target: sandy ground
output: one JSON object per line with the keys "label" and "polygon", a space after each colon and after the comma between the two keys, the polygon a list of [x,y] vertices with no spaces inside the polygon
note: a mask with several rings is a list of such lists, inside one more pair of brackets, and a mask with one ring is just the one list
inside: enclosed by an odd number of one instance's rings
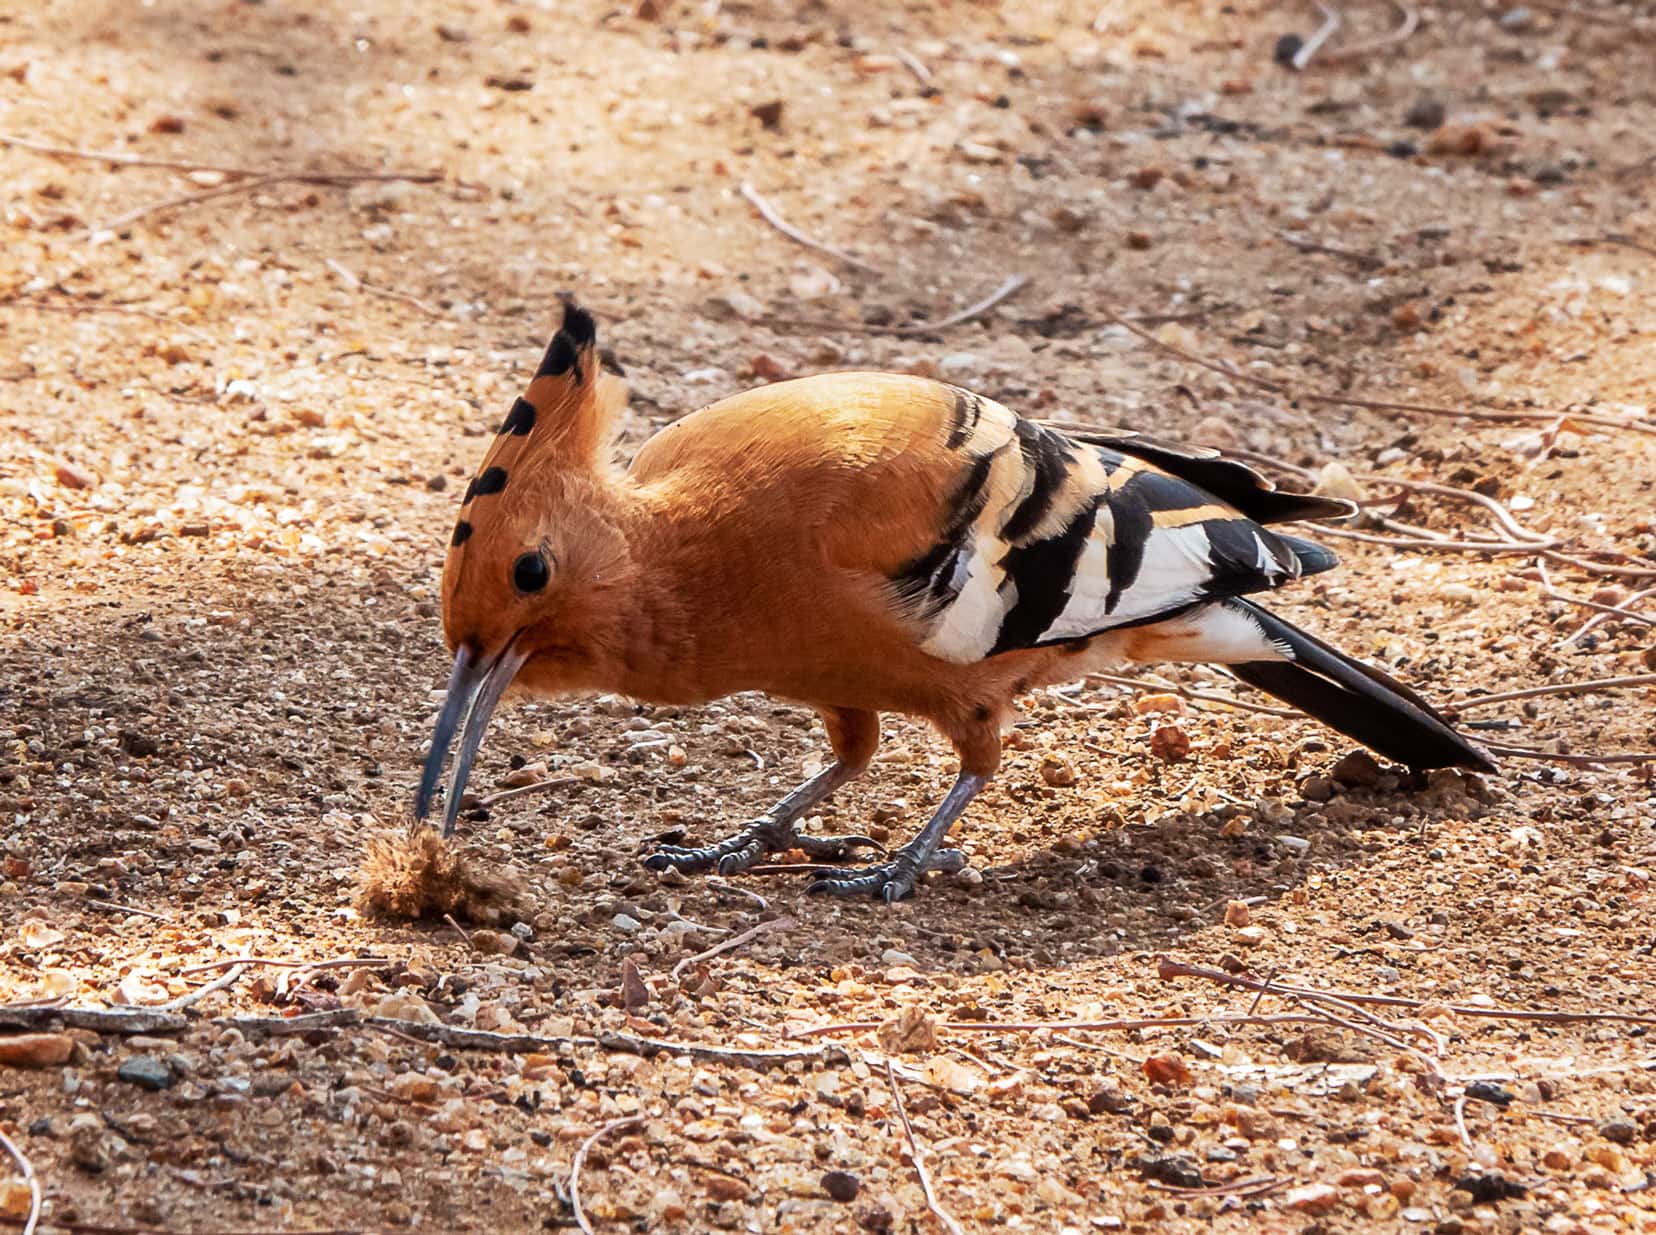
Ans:
{"label": "sandy ground", "polygon": [[[1108,682],[1030,699],[1000,775],[959,832],[974,866],[896,907],[806,899],[799,874],[662,879],[637,864],[651,836],[722,834],[761,809],[825,757],[815,718],[757,697],[680,710],[606,699],[517,706],[496,723],[476,785],[573,774],[575,784],[504,803],[467,823],[472,860],[528,889],[518,922],[382,924],[354,908],[365,842],[407,807],[445,671],[435,587],[460,488],[539,356],[564,288],[588,301],[634,384],[624,447],[687,411],[760,380],[853,365],[939,373],[1035,415],[1115,425],[1489,495],[1577,563],[1502,553],[1330,539],[1345,565],[1279,598],[1284,612],[1452,704],[1482,693],[1656,673],[1652,627],[1544,593],[1613,606],[1656,583],[1655,12],[1649,4],[1436,6],[1387,47],[1398,9],[1357,3],[1304,74],[1274,62],[1279,36],[1315,28],[1311,6],[1240,4],[631,4],[21,3],[0,14],[0,132],[40,143],[221,168],[123,165],[0,146],[0,838],[0,1002],[127,1008],[127,1020],[0,1044],[41,1067],[0,1066],[0,1126],[39,1173],[47,1231],[530,1231],[572,1226],[570,1171],[585,1142],[581,1205],[594,1230],[933,1231],[903,1115],[942,1209],[964,1230],[1656,1230],[1652,766],[1508,760],[1500,775],[1408,779],[1346,763],[1347,743],[1311,722],[1195,702],[1169,713]],[[1485,740],[1575,754],[1656,749],[1649,686],[1464,706]],[[893,719],[875,774],[824,809],[819,827],[902,837],[950,779],[947,754],[924,729]],[[1451,539],[1507,537],[1481,505],[1417,489],[1376,512]],[[137,1011],[194,993],[237,955],[291,962],[380,958],[331,968],[256,966],[138,1035]],[[1176,975],[1158,957],[1228,975],[1403,1001],[1361,1005]],[[742,182],[852,263],[790,243],[740,196]],[[1030,284],[970,323],[904,332],[970,305],[1016,274]],[[1317,394],[1504,413],[1484,420],[1314,402]],[[1184,688],[1258,702],[1216,671],[1169,674]],[[0,1162],[0,1215],[19,1225],[31,1197]],[[1114,313],[1214,366],[1192,364],[1112,323]],[[1099,1030],[1070,1022],[1185,1021]]]}

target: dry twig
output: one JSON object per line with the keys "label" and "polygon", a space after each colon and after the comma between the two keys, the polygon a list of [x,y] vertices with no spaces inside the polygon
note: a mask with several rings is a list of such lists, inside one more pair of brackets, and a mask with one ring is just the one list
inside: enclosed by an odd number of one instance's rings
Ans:
{"label": "dry twig", "polygon": [[[1216,1014],[1201,1016],[1165,1016],[1089,1021],[1000,1022],[992,1021],[944,1021],[937,1026],[943,1030],[973,1033],[982,1032],[1030,1033],[1068,1031],[1092,1032],[1121,1031],[1168,1028],[1194,1028],[1231,1025],[1327,1024],[1326,1018],[1309,1012],[1244,1015],[1245,1014]],[[793,1028],[787,1032],[788,1039],[797,1040],[843,1032],[859,1033],[879,1029],[880,1021],[857,1021]]]}
{"label": "dry twig", "polygon": [[817,240],[787,222],[764,197],[757,192],[749,182],[743,182],[739,190],[742,196],[755,207],[767,223],[797,244],[831,256],[858,269],[871,273],[880,273],[879,268],[825,242]]}
{"label": "dry twig", "polygon": [[765,932],[794,926],[797,922],[789,916],[762,921],[753,927],[697,954],[681,959],[670,972],[671,980],[677,981],[684,970],[702,961],[732,950],[745,944]]}
{"label": "dry twig", "polygon": [[176,1013],[144,1008],[116,1009],[82,1008],[56,1006],[0,1007],[0,1028],[29,1030],[58,1028],[83,1029],[102,1034],[127,1035],[177,1033],[189,1027],[190,1020]]}
{"label": "dry twig", "polygon": [[904,1130],[910,1158],[920,1182],[929,1210],[944,1229],[952,1235],[964,1235],[961,1229],[951,1214],[941,1206],[935,1194],[925,1160],[925,1153],[919,1144],[904,1104],[898,1080],[889,1058],[885,1062],[885,1070],[895,1106]]}
{"label": "dry twig", "polygon": [[222,976],[193,991],[170,1001],[154,1006],[154,1011],[164,1013],[182,1011],[198,1003],[210,994],[229,988],[241,977],[246,967],[245,963],[232,963]]}
{"label": "dry twig", "polygon": [[470,935],[450,913],[444,913],[444,920],[459,936],[469,950],[475,952],[476,948]]}
{"label": "dry twig", "polygon": [[1146,681],[1126,675],[1094,672],[1086,675],[1086,682],[1099,681],[1144,693],[1172,693],[1193,701],[1208,702],[1245,711],[1286,718],[1301,718],[1304,714],[1294,710],[1278,708],[1233,697],[1194,690],[1175,682],[1160,680]]}
{"label": "dry twig", "polygon": [[1317,0],[1317,6],[1324,18],[1322,25],[1306,40],[1292,58],[1291,63],[1294,70],[1303,72],[1318,52],[1338,30],[1343,22],[1339,11]]}
{"label": "dry twig", "polygon": [[[1611,764],[1656,764],[1656,751],[1617,752],[1604,754],[1574,754],[1542,750],[1537,748],[1497,744],[1486,742],[1484,747],[1492,753],[1505,758],[1513,758],[1560,763],[1573,766],[1588,767]],[[1656,1018],[1652,1018],[1652,1023],[1656,1023]]]}
{"label": "dry twig", "polygon": [[1637,592],[1630,596],[1618,606],[1613,606],[1610,612],[1602,613],[1590,619],[1573,633],[1560,642],[1559,647],[1567,647],[1590,633],[1599,626],[1624,616],[1639,617],[1631,612],[1631,607],[1656,594],[1656,588],[1648,588]]}
{"label": "dry twig", "polygon": [[33,1235],[39,1221],[43,1203],[41,1188],[30,1160],[4,1131],[0,1131],[0,1143],[15,1162],[23,1179],[30,1191],[30,1209],[23,1223],[23,1235]]}
{"label": "dry twig", "polygon": [[502,790],[477,800],[477,808],[487,809],[502,802],[535,793],[585,783],[584,778],[576,776],[563,776]]}
{"label": "dry twig", "polygon": [[[1656,1024],[1656,1015],[1597,1011],[1573,1012],[1558,1010],[1507,1009],[1452,1004],[1442,1006],[1455,1015],[1478,1018],[1564,1024],[1596,1021],[1635,1024]],[[1427,1006],[1429,1001],[1399,996],[1380,995],[1340,990],[1326,990],[1272,982],[1271,987],[1274,992],[1308,998],[1336,999],[1349,1003],[1417,1009]],[[1162,955],[1157,962],[1157,975],[1163,982],[1182,977],[1192,977],[1257,991],[1264,984],[1260,979],[1227,973],[1222,970],[1180,962]]]}
{"label": "dry twig", "polygon": [[1586,694],[1604,690],[1646,687],[1656,687],[1656,674],[1643,674],[1546,685],[1499,693],[1473,696],[1454,701],[1450,706],[1457,711],[1544,696]]}
{"label": "dry twig", "polygon": [[179,970],[180,977],[238,966],[270,967],[312,970],[320,970],[371,965],[384,965],[392,963],[391,958],[380,956],[339,957],[315,961],[248,956],[222,959],[192,966]]}
{"label": "dry twig", "polygon": [[595,1144],[610,1134],[635,1127],[644,1122],[644,1117],[636,1115],[612,1120],[599,1128],[584,1141],[575,1154],[571,1165],[568,1190],[574,1218],[580,1229],[587,1235],[593,1235],[593,1229],[583,1210],[580,1195],[580,1177],[587,1154]]}
{"label": "dry twig", "polygon": [[990,294],[957,312],[935,321],[907,324],[881,328],[882,333],[900,336],[922,335],[939,331],[975,319],[1015,294],[1029,283],[1029,276],[1021,274],[1010,275]]}
{"label": "dry twig", "polygon": [[1345,46],[1322,57],[1324,64],[1346,63],[1363,58],[1405,41],[1416,31],[1419,21],[1419,14],[1417,10],[1403,3],[1393,3],[1399,11],[1400,18],[1398,26],[1386,34],[1372,39]]}
{"label": "dry twig", "polygon": [[407,303],[431,318],[442,319],[444,314],[413,295],[394,289],[371,283],[351,271],[336,260],[328,258],[325,264],[352,290],[362,290],[373,294]]}
{"label": "dry twig", "polygon": [[58,157],[95,161],[124,166],[139,166],[186,172],[213,172],[230,176],[245,177],[257,174],[244,168],[224,165],[153,158],[115,151],[94,151],[81,148],[54,145],[7,134],[0,134],[0,144]]}
{"label": "dry twig", "polygon": [[898,46],[893,49],[893,54],[927,91],[933,91],[937,89],[933,75],[921,60],[906,48]]}
{"label": "dry twig", "polygon": [[[1402,412],[1453,418],[1464,418],[1496,423],[1535,423],[1556,424],[1560,417],[1550,412],[1501,412],[1483,409],[1449,408],[1428,405],[1293,391],[1281,383],[1210,360],[1169,343],[1142,329],[1107,306],[1097,304],[1094,309],[1107,320],[1125,329],[1157,349],[1231,379],[1255,386],[1281,396],[1324,405],[1357,407],[1369,410]],[[1618,430],[1625,430],[1656,435],[1656,424],[1638,420],[1618,420],[1603,416],[1571,413],[1567,418],[1573,425]]]}

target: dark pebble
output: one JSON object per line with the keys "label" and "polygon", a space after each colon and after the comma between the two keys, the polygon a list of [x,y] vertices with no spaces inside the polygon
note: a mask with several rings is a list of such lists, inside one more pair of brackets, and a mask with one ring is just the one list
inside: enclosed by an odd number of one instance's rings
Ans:
{"label": "dark pebble", "polygon": [[160,1059],[149,1055],[138,1055],[130,1058],[121,1064],[117,1072],[118,1079],[152,1091],[160,1091],[171,1087],[175,1080],[173,1074]]}
{"label": "dark pebble", "polygon": [[1632,1121],[1620,1118],[1613,1118],[1598,1124],[1598,1133],[1608,1140],[1617,1144],[1631,1145],[1638,1136],[1638,1128]]}
{"label": "dark pebble", "polygon": [[840,1203],[849,1203],[857,1197],[861,1187],[860,1180],[856,1175],[846,1171],[835,1170],[825,1173],[821,1180],[821,1186],[829,1197]]}
{"label": "dark pebble", "polygon": [[1482,1081],[1473,1081],[1466,1086],[1465,1093],[1468,1098],[1488,1102],[1501,1107],[1509,1106],[1515,1099],[1515,1095],[1501,1086],[1492,1082]]}
{"label": "dark pebble", "polygon": [[1520,1199],[1527,1195],[1527,1187],[1496,1172],[1464,1176],[1455,1183],[1455,1190],[1469,1193],[1476,1204],[1491,1204],[1510,1199]]}
{"label": "dark pebble", "polygon": [[1413,102],[1405,113],[1404,121],[1408,126],[1424,130],[1433,130],[1442,125],[1446,118],[1446,107],[1440,100],[1427,96],[1422,96]]}
{"label": "dark pebble", "polygon": [[1303,47],[1304,43],[1303,37],[1296,33],[1290,33],[1280,36],[1275,45],[1273,52],[1273,58],[1276,63],[1285,67],[1291,67],[1295,58]]}
{"label": "dark pebble", "polygon": [[1159,1156],[1141,1155],[1132,1163],[1143,1177],[1176,1187],[1193,1188],[1204,1187],[1205,1181],[1199,1169],[1186,1158],[1179,1156]]}

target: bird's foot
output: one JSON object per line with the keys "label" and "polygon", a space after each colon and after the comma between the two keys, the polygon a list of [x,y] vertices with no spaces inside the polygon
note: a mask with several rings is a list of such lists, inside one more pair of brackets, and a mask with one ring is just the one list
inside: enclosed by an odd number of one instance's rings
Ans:
{"label": "bird's foot", "polygon": [[863,868],[830,869],[819,872],[818,878],[808,886],[807,892],[845,897],[868,895],[889,902],[900,900],[912,893],[923,869],[955,874],[966,867],[968,859],[960,849],[939,849],[927,859],[901,849],[890,861]]}
{"label": "bird's foot", "polygon": [[798,847],[812,861],[845,861],[858,848],[883,849],[878,841],[863,835],[817,837],[798,833],[792,825],[763,817],[733,835],[710,845],[693,847],[662,845],[644,860],[645,867],[658,872],[670,868],[689,873],[715,869],[723,876],[746,871],[768,855]]}

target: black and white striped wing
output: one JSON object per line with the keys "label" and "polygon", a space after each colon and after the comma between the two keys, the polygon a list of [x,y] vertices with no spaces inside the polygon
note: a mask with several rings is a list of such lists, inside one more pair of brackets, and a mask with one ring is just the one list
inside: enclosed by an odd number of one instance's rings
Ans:
{"label": "black and white striped wing", "polygon": [[1245,467],[1203,453],[1190,455],[1191,465],[1230,489],[1227,500],[1157,464],[1182,459],[1159,444],[1148,445],[1156,463],[1132,453],[1132,436],[1081,440],[1021,418],[994,402],[960,391],[946,446],[958,460],[958,475],[932,547],[903,566],[892,579],[898,603],[924,630],[923,650],[949,662],[968,663],[1008,651],[1077,640],[1115,629],[1163,621],[1219,598],[1260,591],[1334,565],[1333,555],[1308,542],[1275,534],[1237,509],[1250,502],[1286,512],[1298,500],[1317,513],[1344,513],[1340,508],[1316,510],[1318,500],[1277,493]]}

